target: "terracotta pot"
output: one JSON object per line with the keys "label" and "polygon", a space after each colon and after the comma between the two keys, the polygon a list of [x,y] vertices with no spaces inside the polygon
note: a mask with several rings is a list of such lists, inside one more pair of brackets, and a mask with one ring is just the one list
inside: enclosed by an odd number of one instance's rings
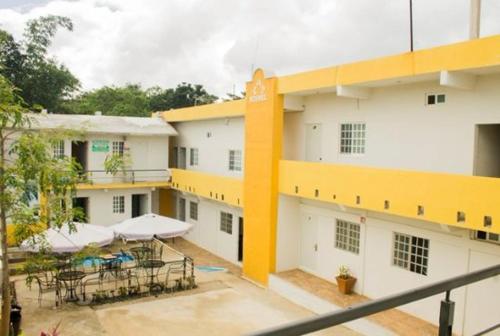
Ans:
{"label": "terracotta pot", "polygon": [[339,276],[336,277],[339,291],[343,294],[351,294],[355,283],[357,279],[355,277],[343,278]]}

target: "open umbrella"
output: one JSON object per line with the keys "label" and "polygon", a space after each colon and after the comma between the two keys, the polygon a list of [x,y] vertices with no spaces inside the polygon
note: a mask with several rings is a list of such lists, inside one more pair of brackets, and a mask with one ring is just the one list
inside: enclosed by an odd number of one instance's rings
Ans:
{"label": "open umbrella", "polygon": [[118,237],[128,240],[150,240],[154,237],[163,238],[171,238],[184,235],[187,232],[192,228],[192,224],[175,219],[155,214],[146,214],[141,216],[125,220],[110,227]]}
{"label": "open umbrella", "polygon": [[106,227],[82,223],[74,223],[76,231],[70,232],[70,228],[68,224],[64,224],[60,229],[55,228],[51,228],[26,240],[21,243],[20,248],[25,251],[36,252],[43,248],[50,248],[54,253],[76,252],[82,249],[89,244],[94,244],[98,246],[103,246],[108,245],[114,240],[114,234],[112,230]]}

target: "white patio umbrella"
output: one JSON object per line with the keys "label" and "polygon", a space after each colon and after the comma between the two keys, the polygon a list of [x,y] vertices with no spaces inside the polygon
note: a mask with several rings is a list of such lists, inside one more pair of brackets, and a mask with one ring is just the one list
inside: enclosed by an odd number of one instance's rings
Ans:
{"label": "white patio umbrella", "polygon": [[71,232],[68,224],[64,224],[60,229],[50,228],[39,234],[22,242],[20,248],[25,251],[36,252],[45,247],[49,247],[54,253],[76,252],[82,249],[89,244],[94,244],[98,246],[102,246],[109,245],[114,239],[114,232],[110,228],[83,223],[74,223],[76,230]]}
{"label": "white patio umbrella", "polygon": [[192,228],[192,224],[175,219],[151,213],[125,220],[122,222],[111,226],[117,237],[118,237],[128,240],[150,240],[154,237],[163,238],[171,238],[184,235],[186,233]]}

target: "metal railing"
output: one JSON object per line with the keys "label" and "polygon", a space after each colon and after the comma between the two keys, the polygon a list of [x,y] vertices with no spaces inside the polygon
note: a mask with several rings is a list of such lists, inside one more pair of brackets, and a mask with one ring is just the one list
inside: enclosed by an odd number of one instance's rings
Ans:
{"label": "metal railing", "polygon": [[[261,331],[248,334],[248,336],[290,336],[301,335],[328,328],[370,315],[426,298],[433,296],[440,293],[446,293],[445,299],[441,301],[439,324],[439,336],[451,336],[454,316],[454,302],[450,300],[450,291],[457,288],[492,277],[496,276],[500,274],[500,263],[498,265],[472,272],[428,285],[417,288],[372,301],[352,306],[342,310],[332,312],[274,327]],[[480,335],[500,327],[500,323],[477,334]]]}
{"label": "metal railing", "polygon": [[80,183],[87,183],[91,184],[98,183],[130,183],[160,181],[169,181],[170,177],[171,177],[170,170],[166,169],[129,169],[127,170],[121,170],[114,174],[108,173],[104,170],[86,170],[81,172],[82,179]]}

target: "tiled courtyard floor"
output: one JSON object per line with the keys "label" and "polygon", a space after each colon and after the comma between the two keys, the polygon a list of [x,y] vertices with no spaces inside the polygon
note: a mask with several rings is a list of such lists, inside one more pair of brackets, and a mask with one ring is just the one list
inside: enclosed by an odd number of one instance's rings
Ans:
{"label": "tiled courtyard floor", "polygon": [[[332,283],[300,270],[292,270],[275,274],[279,277],[321,298],[341,307],[345,307],[371,300],[368,298],[359,294],[344,295],[339,292],[336,285]],[[438,328],[428,322],[396,309],[392,309],[387,311],[372,315],[366,318],[399,335],[412,336],[429,336],[438,334]]]}
{"label": "tiled courtyard floor", "polygon": [[[38,291],[35,286],[31,291],[26,287],[23,276],[16,277],[16,285],[19,301],[23,308],[23,330],[26,335],[38,336],[41,330],[46,330],[60,323],[60,334],[64,336],[137,335],[212,335],[221,336],[238,335],[314,315],[309,311],[294,304],[272,292],[257,286],[241,278],[241,269],[182,239],[177,239],[173,245],[169,240],[169,245],[189,256],[193,257],[196,265],[226,267],[228,272],[207,272],[195,271],[198,288],[173,294],[163,294],[158,297],[149,297],[92,307],[66,303],[60,308],[54,308],[54,293],[44,293],[41,308],[37,301]],[[325,335],[354,336],[358,334],[342,326],[325,330],[313,335]],[[127,249],[134,245],[116,244],[112,249]]]}

